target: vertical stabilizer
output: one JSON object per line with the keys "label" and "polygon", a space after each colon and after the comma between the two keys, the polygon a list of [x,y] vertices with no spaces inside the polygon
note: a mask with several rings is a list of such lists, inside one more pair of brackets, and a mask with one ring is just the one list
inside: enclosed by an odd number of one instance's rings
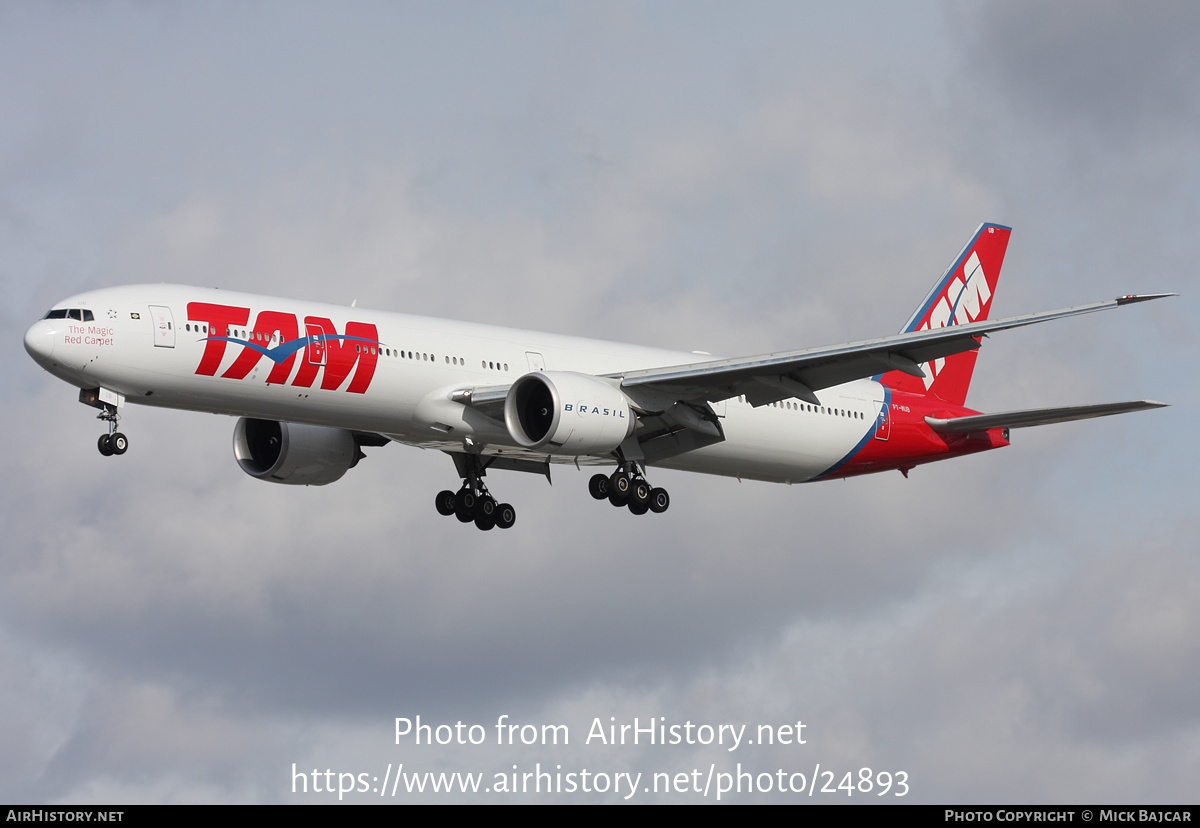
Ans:
{"label": "vertical stabilizer", "polygon": [[[987,320],[1011,231],[1009,227],[986,223],[981,225],[906,324],[902,332],[916,331]],[[946,402],[958,405],[964,405],[978,351],[969,351],[922,364],[926,377],[919,378],[897,371],[885,373],[880,380],[887,386],[898,391],[935,396]]]}

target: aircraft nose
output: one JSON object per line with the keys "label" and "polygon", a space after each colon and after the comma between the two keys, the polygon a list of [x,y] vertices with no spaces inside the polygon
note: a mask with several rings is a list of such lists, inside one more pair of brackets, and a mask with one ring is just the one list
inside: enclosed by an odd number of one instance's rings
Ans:
{"label": "aircraft nose", "polygon": [[24,345],[26,350],[36,363],[48,368],[53,361],[52,356],[56,334],[55,327],[45,320],[40,320],[28,329],[24,337]]}

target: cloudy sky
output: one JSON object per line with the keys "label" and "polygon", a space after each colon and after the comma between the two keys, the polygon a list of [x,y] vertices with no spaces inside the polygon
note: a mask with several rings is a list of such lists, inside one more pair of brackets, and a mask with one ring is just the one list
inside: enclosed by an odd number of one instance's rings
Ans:
{"label": "cloudy sky", "polygon": [[[1193,3],[691,3],[0,4],[0,388],[17,418],[0,446],[0,802],[336,802],[337,794],[293,794],[293,767],[377,776],[396,771],[522,772],[561,765],[561,773],[800,772],[905,772],[912,802],[1194,802],[1200,760],[1200,577],[1195,366],[1200,204],[1200,8]],[[268,485],[240,473],[230,452],[231,418],[128,408],[129,455],[100,458],[94,413],[23,353],[22,332],[54,302],[82,290],[134,282],[178,282],[738,355],[894,333],[981,220],[1015,227],[992,315],[1012,315],[1140,292],[1180,291],[1180,298],[998,335],[984,343],[968,403],[983,411],[1154,397],[1173,408],[1015,433],[1010,449],[879,477],[793,488],[656,471],[674,499],[665,516],[637,518],[590,500],[584,471],[558,470],[552,487],[531,475],[497,473],[490,485],[520,511],[514,530],[484,534],[434,513],[433,494],[457,483],[448,458],[397,445],[379,449],[334,486],[306,489]],[[805,726],[805,745],[585,745],[592,720],[631,722]],[[396,744],[395,718],[486,725],[489,741],[478,746]],[[514,724],[568,724],[568,746],[496,746],[494,722],[505,713]],[[699,793],[638,793],[635,801],[705,801]],[[732,801],[801,800],[796,794],[744,793]],[[563,801],[621,801],[617,793],[575,793]],[[410,802],[356,792],[349,801]]]}

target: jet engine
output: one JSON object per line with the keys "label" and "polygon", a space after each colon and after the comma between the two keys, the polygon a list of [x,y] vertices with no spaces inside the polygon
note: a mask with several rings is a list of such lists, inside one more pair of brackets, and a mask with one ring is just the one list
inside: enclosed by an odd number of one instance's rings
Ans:
{"label": "jet engine", "polygon": [[235,457],[243,471],[252,476],[269,482],[302,485],[324,485],[338,480],[363,457],[353,433],[344,429],[247,418],[240,418],[235,428],[233,444]]}
{"label": "jet engine", "polygon": [[567,456],[607,454],[620,445],[636,426],[636,415],[624,393],[616,386],[594,376],[571,372],[531,372],[517,379],[509,390],[504,409],[505,422],[511,437],[522,447]]}

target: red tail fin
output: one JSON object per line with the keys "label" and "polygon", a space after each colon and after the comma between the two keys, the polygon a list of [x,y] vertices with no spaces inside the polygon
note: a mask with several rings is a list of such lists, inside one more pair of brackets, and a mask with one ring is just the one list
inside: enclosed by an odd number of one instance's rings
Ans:
{"label": "red tail fin", "polygon": [[[902,332],[916,331],[983,320],[987,319],[1012,228],[994,224],[982,224],[907,323]],[[885,373],[880,380],[891,389],[918,394],[932,394],[946,402],[958,405],[964,405],[978,351],[969,351],[921,365],[927,376],[919,378],[896,371]]]}

